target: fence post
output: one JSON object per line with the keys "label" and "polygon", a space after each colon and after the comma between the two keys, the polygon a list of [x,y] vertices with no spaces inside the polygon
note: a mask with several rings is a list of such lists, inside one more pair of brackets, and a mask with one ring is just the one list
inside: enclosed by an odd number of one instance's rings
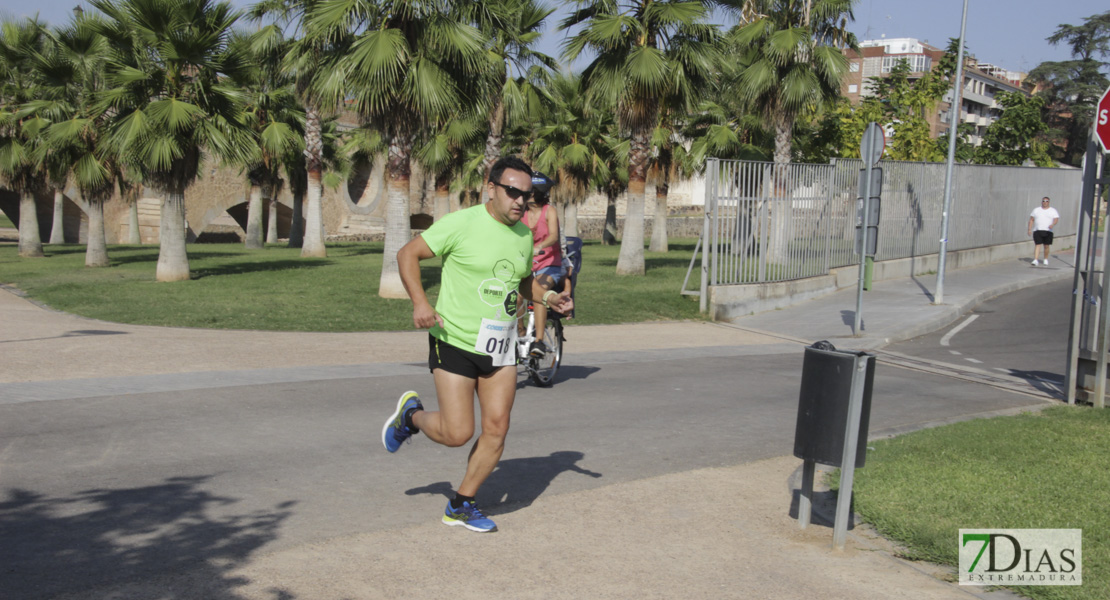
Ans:
{"label": "fence post", "polygon": [[703,239],[700,290],[699,309],[702,314],[708,311],[708,296],[710,259],[707,254],[716,246],[716,239],[712,235],[710,222],[713,217],[712,207],[716,205],[718,166],[718,159],[710,157],[707,161],[707,171],[706,192],[703,209],[704,213],[702,241]]}

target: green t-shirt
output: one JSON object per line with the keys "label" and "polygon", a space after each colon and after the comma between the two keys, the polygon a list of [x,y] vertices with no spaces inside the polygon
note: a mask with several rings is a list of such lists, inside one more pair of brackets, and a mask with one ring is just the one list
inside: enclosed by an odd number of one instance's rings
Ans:
{"label": "green t-shirt", "polygon": [[519,299],[518,289],[520,281],[531,274],[532,234],[526,225],[519,222],[510,227],[494,219],[488,212],[485,205],[479,205],[446,215],[421,234],[431,251],[442,258],[441,285],[435,308],[445,324],[442,328],[437,325],[430,329],[431,335],[458,348],[472,352],[479,352],[476,346],[483,319],[511,325],[514,332]]}

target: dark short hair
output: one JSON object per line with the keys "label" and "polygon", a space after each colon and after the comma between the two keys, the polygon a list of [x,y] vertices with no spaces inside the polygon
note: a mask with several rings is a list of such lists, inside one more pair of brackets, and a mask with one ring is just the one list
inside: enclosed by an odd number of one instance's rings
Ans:
{"label": "dark short hair", "polygon": [[517,170],[529,175],[531,175],[532,171],[531,167],[521,159],[515,156],[506,156],[498,159],[491,168],[489,179],[490,182],[500,183],[504,171],[508,169]]}
{"label": "dark short hair", "polygon": [[1050,203],[1050,198],[1048,197],[1043,197],[1042,200],[1042,202],[1049,201]]}

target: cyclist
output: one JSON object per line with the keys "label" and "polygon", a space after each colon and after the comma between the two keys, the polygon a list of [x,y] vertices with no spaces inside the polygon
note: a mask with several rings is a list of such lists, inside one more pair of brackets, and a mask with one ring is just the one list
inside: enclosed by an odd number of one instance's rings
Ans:
{"label": "cyclist", "polygon": [[[521,220],[533,233],[533,259],[532,268],[534,280],[545,290],[557,290],[564,287],[567,272],[563,265],[563,259],[558,218],[556,212],[550,204],[550,192],[554,182],[541,172],[534,172],[532,176],[532,187],[533,195]],[[549,350],[541,339],[546,324],[548,308],[540,304],[534,304],[536,340],[531,344],[529,355],[538,358],[544,356]]]}

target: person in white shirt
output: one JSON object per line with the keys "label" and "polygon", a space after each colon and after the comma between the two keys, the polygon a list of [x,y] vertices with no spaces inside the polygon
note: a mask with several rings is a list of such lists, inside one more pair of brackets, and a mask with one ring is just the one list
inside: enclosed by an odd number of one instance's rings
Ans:
{"label": "person in white shirt", "polygon": [[1035,244],[1034,255],[1032,263],[1034,267],[1038,265],[1038,252],[1043,258],[1043,264],[1047,267],[1050,249],[1053,239],[1053,230],[1059,220],[1060,216],[1056,209],[1050,206],[1050,200],[1047,196],[1041,200],[1041,206],[1034,209],[1031,214],[1028,224],[1028,234],[1032,236]]}

